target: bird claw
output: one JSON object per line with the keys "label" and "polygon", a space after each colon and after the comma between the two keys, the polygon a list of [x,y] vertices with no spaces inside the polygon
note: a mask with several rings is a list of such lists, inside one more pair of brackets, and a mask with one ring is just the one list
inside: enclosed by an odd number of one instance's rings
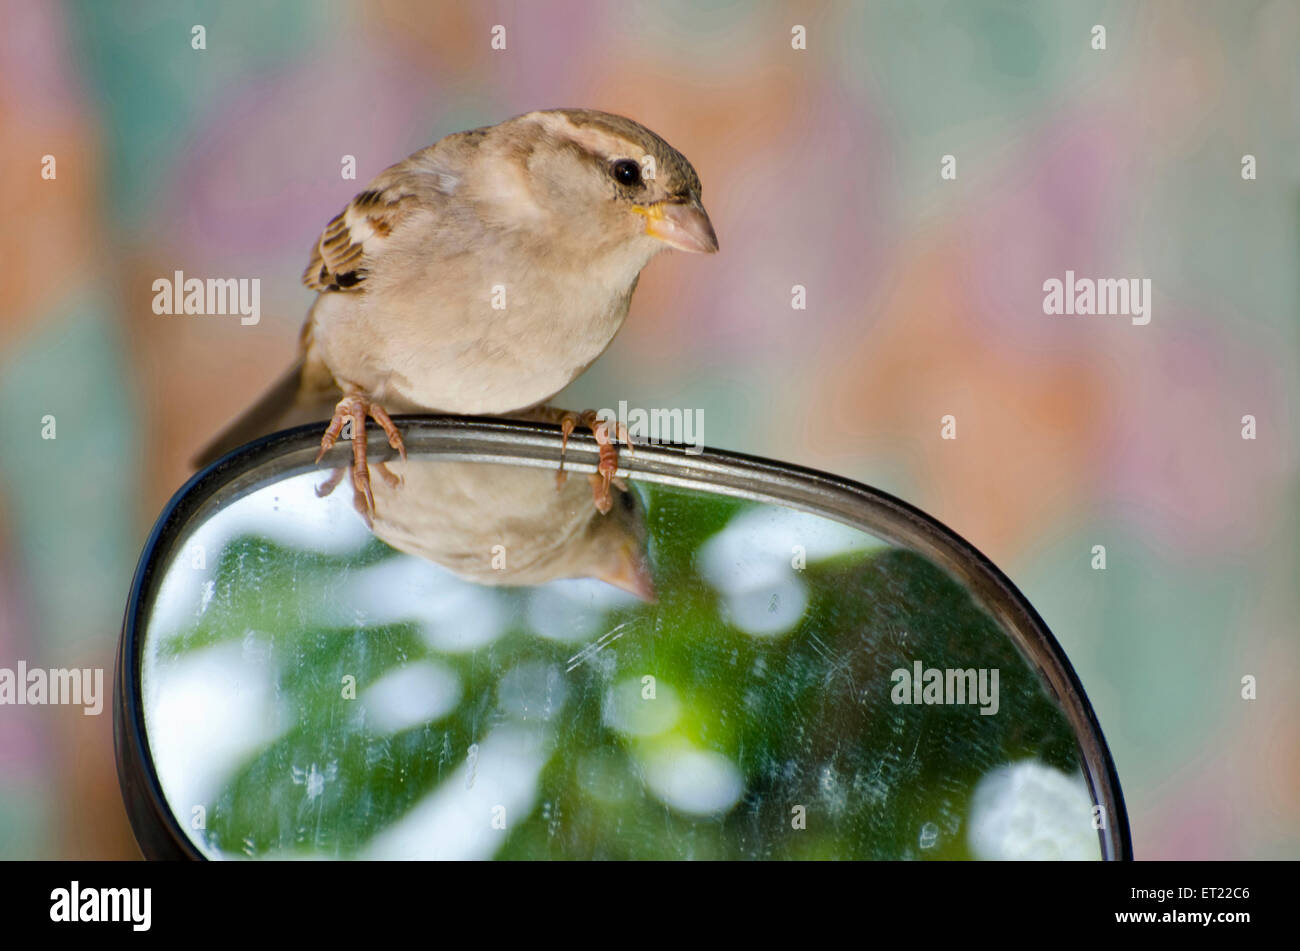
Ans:
{"label": "bird claw", "polygon": [[403,476],[393,472],[384,462],[378,462],[373,465],[379,472],[381,476],[389,487],[395,489],[400,487],[404,482]]}
{"label": "bird claw", "polygon": [[612,507],[611,483],[626,492],[626,484],[616,476],[618,465],[618,449],[615,440],[620,440],[628,446],[628,452],[634,454],[633,445],[625,423],[617,422],[612,423],[615,436],[612,440],[610,436],[611,421],[601,417],[592,409],[579,413],[565,412],[560,421],[562,440],[559,469],[557,473],[557,489],[563,486],[567,477],[564,466],[568,440],[574,429],[580,426],[591,430],[599,448],[598,471],[590,476],[595,507],[602,514],[607,514]]}
{"label": "bird claw", "polygon": [[601,515],[607,515],[612,508],[612,495],[610,489],[611,482],[609,478],[600,474],[592,473],[588,477],[593,489],[593,499],[595,507]]}
{"label": "bird claw", "polygon": [[329,477],[315,489],[315,493],[318,498],[323,498],[331,494],[341,480],[346,470],[340,467],[334,469]]}
{"label": "bird claw", "polygon": [[[320,450],[316,459],[317,464],[334,447],[343,431],[344,424],[350,421],[353,458],[351,469],[354,492],[354,504],[368,525],[372,524],[375,506],[367,458],[366,419],[368,415],[375,419],[385,433],[392,448],[398,451],[402,459],[406,460],[406,451],[400,432],[387,413],[381,406],[359,395],[348,395],[338,402],[333,416],[322,438]],[[336,470],[335,474],[317,489],[317,494],[322,497],[331,493],[341,479],[342,470]],[[382,463],[376,463],[381,475],[389,485],[395,487],[402,481]]]}

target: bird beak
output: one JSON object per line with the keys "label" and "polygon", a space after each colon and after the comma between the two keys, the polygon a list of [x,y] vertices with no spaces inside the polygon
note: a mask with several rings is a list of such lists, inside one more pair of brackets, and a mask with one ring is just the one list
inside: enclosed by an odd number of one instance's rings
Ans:
{"label": "bird beak", "polygon": [[652,576],[646,559],[640,550],[630,542],[619,547],[617,555],[607,569],[597,574],[598,579],[632,594],[646,602],[655,603],[657,599]]}
{"label": "bird beak", "polygon": [[710,253],[718,251],[718,242],[711,222],[701,203],[694,198],[685,200],[667,199],[648,206],[634,206],[634,211],[646,218],[646,234],[663,241],[671,247],[691,253]]}

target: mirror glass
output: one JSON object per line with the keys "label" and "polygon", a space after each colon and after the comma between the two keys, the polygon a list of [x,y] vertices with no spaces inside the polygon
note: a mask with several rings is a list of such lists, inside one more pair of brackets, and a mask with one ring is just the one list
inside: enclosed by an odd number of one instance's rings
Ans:
{"label": "mirror glass", "polygon": [[238,497],[187,530],[165,566],[140,649],[144,731],[165,799],[184,833],[209,858],[663,859],[1098,859],[1101,850],[1076,736],[1030,663],[971,594],[931,562],[837,521],[773,505],[633,479],[606,516],[596,512],[587,478],[575,473],[559,488],[554,469],[413,457],[376,479],[373,532],[354,508],[347,486],[319,497],[327,471],[291,475]]}

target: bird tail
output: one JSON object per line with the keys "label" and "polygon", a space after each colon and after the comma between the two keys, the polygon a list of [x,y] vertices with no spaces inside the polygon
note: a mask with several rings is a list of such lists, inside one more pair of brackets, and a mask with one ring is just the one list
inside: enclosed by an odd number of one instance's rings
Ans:
{"label": "bird tail", "polygon": [[205,447],[192,461],[196,469],[205,467],[235,448],[276,431],[329,416],[331,403],[327,393],[311,393],[311,398],[305,399],[304,359],[299,359],[270,389]]}

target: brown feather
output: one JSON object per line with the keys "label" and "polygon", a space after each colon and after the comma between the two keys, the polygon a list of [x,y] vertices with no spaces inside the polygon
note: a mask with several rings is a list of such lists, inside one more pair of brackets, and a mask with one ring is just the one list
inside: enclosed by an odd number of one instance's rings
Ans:
{"label": "brown feather", "polygon": [[[318,291],[359,291],[368,275],[366,243],[387,238],[410,209],[414,196],[398,183],[382,188],[370,189],[357,195],[344,210],[332,219],[318,238],[302,280],[308,288]],[[398,165],[380,177],[395,177]]]}

